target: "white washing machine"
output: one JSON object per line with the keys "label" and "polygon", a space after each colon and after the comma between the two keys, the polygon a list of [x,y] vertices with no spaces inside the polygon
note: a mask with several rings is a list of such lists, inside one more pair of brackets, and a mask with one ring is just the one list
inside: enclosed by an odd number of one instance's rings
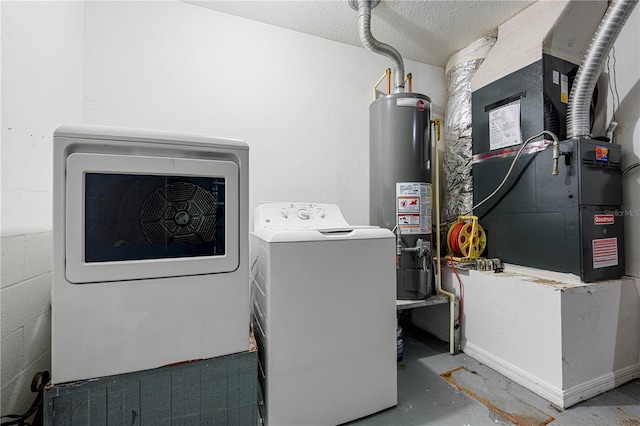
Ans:
{"label": "white washing machine", "polygon": [[268,203],[260,206],[255,210],[252,238],[252,304],[254,331],[259,349],[261,384],[266,411],[266,423],[270,426],[336,425],[366,416],[397,404],[395,249],[394,235],[389,230],[376,227],[348,225],[337,205],[313,203]]}
{"label": "white washing machine", "polygon": [[52,380],[54,384],[143,370],[186,361],[209,358],[249,350],[248,146],[242,141],[179,133],[84,125],[69,125],[59,128],[54,134],[52,333]]}

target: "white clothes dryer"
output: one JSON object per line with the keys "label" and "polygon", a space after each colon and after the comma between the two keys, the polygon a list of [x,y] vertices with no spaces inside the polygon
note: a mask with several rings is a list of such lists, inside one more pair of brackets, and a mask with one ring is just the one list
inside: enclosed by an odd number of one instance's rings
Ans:
{"label": "white clothes dryer", "polygon": [[249,350],[248,146],[242,141],[179,133],[85,125],[68,125],[55,130],[54,137],[52,331],[52,384],[138,371],[196,359],[203,359]]}
{"label": "white clothes dryer", "polygon": [[397,404],[395,249],[394,235],[389,230],[370,226],[349,226],[337,205],[314,203],[268,203],[260,206],[255,210],[252,238],[252,304],[254,331],[258,345],[260,379],[264,402],[266,423],[271,426],[336,425],[366,416]]}

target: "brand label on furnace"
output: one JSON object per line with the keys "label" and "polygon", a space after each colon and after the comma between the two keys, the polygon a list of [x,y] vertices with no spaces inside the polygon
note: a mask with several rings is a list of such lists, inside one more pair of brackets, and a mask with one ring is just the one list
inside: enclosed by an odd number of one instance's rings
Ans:
{"label": "brand label on furnace", "polygon": [[604,162],[608,162],[608,148],[603,146],[596,146],[596,160],[599,161]]}
{"label": "brand label on furnace", "polygon": [[613,225],[615,222],[615,218],[613,215],[603,214],[601,215],[594,215],[594,224],[597,225]]}

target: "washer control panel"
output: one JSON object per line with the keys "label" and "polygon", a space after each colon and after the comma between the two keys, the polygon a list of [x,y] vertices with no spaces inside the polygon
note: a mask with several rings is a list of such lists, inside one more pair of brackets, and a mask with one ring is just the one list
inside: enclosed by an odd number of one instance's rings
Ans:
{"label": "washer control panel", "polygon": [[339,207],[333,204],[315,203],[267,203],[259,206],[254,217],[254,227],[303,227],[314,228],[318,227],[322,228],[327,227],[346,226],[347,223]]}
{"label": "washer control panel", "polygon": [[286,219],[290,219],[294,220],[296,216],[299,220],[319,219],[323,219],[326,217],[326,213],[322,207],[312,204],[296,204],[292,203],[291,205],[286,207],[282,207],[279,212],[281,216]]}

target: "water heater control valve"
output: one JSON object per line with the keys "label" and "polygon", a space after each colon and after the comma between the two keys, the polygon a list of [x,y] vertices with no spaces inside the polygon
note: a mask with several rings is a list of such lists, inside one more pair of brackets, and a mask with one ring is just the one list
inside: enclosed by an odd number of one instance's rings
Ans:
{"label": "water heater control valve", "polygon": [[420,238],[416,241],[417,255],[420,257],[428,257],[430,254],[430,243],[428,240],[424,240]]}

